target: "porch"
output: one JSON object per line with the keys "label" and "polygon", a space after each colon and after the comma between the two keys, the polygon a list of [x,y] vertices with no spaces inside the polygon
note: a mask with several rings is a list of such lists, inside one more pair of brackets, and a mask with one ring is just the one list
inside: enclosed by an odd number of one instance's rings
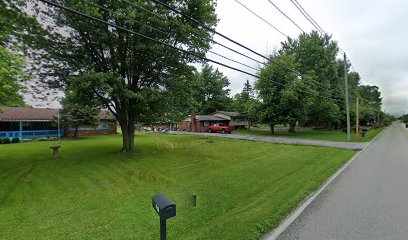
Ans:
{"label": "porch", "polygon": [[61,137],[65,134],[63,130],[32,130],[30,131],[0,131],[0,138],[7,138],[11,139],[15,138],[26,139],[40,138],[57,137]]}
{"label": "porch", "polygon": [[0,138],[7,138],[11,139],[15,138],[26,139],[40,138],[57,137],[61,137],[64,135],[64,131],[61,129],[58,130],[58,127],[56,123],[47,121],[28,121],[30,122],[24,121],[16,121],[12,122],[0,122]]}

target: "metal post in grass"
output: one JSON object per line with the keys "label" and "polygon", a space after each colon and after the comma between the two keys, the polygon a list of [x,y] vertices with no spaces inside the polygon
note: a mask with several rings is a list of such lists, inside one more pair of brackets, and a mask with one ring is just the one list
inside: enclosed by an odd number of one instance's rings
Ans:
{"label": "metal post in grass", "polygon": [[152,205],[153,207],[156,211],[160,218],[160,239],[162,240],[166,240],[166,223],[167,219],[171,218],[176,216],[176,204],[162,194],[158,194],[152,197]]}

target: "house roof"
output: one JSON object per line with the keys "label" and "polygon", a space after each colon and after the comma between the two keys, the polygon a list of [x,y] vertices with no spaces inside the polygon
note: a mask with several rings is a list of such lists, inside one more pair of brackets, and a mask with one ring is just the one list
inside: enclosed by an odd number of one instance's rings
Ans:
{"label": "house roof", "polygon": [[243,114],[238,112],[234,112],[222,111],[216,111],[216,112],[212,114],[214,114],[218,113],[226,115],[226,116],[235,117],[243,116]]}
{"label": "house roof", "polygon": [[[210,115],[197,115],[195,116],[197,121],[227,121],[227,119],[216,116]],[[188,118],[183,121],[189,122],[190,120],[191,122],[191,117]]]}
{"label": "house roof", "polygon": [[[54,108],[39,108],[17,107],[1,107],[0,116],[0,121],[4,122],[7,121],[51,121],[58,117],[58,109]],[[100,111],[99,118],[105,120],[113,120],[114,116],[110,112],[106,111]]]}
{"label": "house roof", "polygon": [[220,121],[227,120],[227,119],[216,116],[208,115],[196,115],[196,119],[199,121]]}

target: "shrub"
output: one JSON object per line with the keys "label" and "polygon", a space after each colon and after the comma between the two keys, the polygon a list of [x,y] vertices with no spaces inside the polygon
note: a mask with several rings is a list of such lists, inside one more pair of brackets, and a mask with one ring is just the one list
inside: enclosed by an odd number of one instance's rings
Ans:
{"label": "shrub", "polygon": [[14,137],[11,141],[13,143],[20,143],[20,139],[18,137]]}
{"label": "shrub", "polygon": [[11,140],[8,138],[3,138],[2,141],[3,144],[7,144],[11,143]]}

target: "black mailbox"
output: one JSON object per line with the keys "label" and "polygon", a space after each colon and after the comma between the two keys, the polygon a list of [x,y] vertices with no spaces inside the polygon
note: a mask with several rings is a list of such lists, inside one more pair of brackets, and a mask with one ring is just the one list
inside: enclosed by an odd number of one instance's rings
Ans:
{"label": "black mailbox", "polygon": [[162,194],[158,194],[152,197],[152,205],[160,217],[160,239],[162,240],[166,240],[166,220],[168,219],[176,216],[176,204],[174,203],[169,199],[163,195]]}
{"label": "black mailbox", "polygon": [[176,216],[176,204],[174,203],[169,199],[163,195],[162,194],[158,194],[152,197],[152,206],[153,206],[160,217],[160,219],[165,220]]}

